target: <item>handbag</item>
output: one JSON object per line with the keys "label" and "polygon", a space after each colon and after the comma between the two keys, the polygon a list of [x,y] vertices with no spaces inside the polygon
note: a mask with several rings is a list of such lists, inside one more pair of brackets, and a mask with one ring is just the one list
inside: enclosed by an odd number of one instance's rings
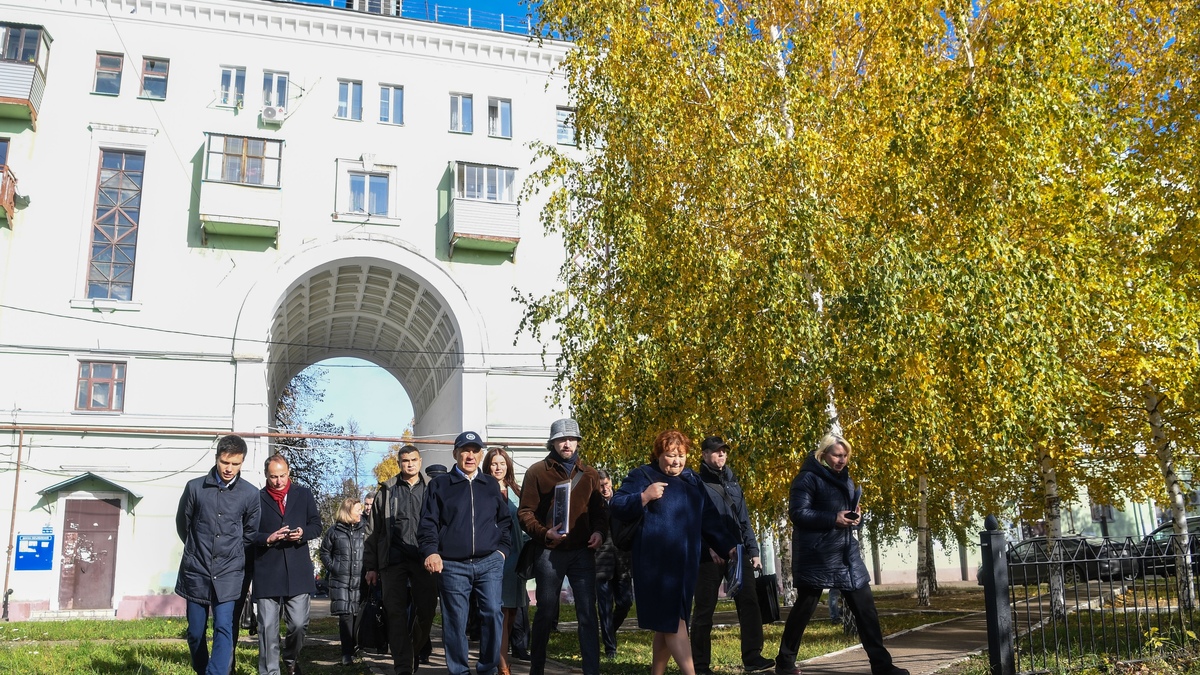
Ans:
{"label": "handbag", "polygon": [[610,535],[615,546],[622,551],[628,552],[633,550],[634,544],[639,535],[643,525],[644,513],[637,517],[635,521],[626,521],[615,517],[610,519]]}
{"label": "handbag", "polygon": [[355,632],[358,646],[362,649],[372,651],[378,654],[388,654],[388,639],[387,616],[382,603],[381,594],[374,588],[368,594],[367,599],[363,604],[356,619]]}
{"label": "handbag", "polygon": [[758,576],[755,581],[758,603],[763,624],[770,624],[780,620],[780,611],[778,593],[777,578],[775,574]]}
{"label": "handbag", "polygon": [[545,546],[534,542],[530,539],[522,548],[517,560],[515,570],[518,577],[524,580],[529,580],[534,578],[534,571],[535,563]]}

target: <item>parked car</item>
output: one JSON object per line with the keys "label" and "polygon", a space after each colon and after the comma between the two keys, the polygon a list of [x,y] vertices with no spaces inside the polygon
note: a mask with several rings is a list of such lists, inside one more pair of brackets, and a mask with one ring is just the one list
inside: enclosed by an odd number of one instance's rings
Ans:
{"label": "parked car", "polygon": [[[1097,579],[1104,580],[1131,578],[1139,571],[1130,551],[1118,542],[1111,542],[1099,538],[1068,536],[1057,540],[1056,544],[1059,548],[1059,558],[1062,562],[1064,579],[1066,583]],[[1049,582],[1051,574],[1051,557],[1046,538],[1039,537],[1022,541],[1008,548],[1006,558],[1010,585],[1033,585]]]}
{"label": "parked car", "polygon": [[[1143,539],[1140,552],[1140,562],[1142,574],[1149,575],[1170,576],[1175,574],[1176,564],[1174,545],[1175,537],[1172,523],[1168,522],[1158,527]],[[1189,534],[1189,547],[1193,560],[1192,565],[1193,575],[1200,571],[1200,517],[1195,516],[1187,518],[1187,526]]]}

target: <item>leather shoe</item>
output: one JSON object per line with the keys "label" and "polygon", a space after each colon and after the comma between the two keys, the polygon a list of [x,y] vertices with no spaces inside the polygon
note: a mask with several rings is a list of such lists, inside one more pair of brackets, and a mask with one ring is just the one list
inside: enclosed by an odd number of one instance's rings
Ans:
{"label": "leather shoe", "polygon": [[768,671],[774,668],[775,664],[773,660],[767,659],[760,656],[756,659],[744,665],[744,671],[749,673],[762,672]]}
{"label": "leather shoe", "polygon": [[788,667],[776,665],[775,670],[776,675],[802,675],[801,669],[795,665]]}
{"label": "leather shoe", "polygon": [[514,647],[511,651],[512,657],[517,660],[522,661],[530,661],[531,659],[530,655],[526,649],[522,648]]}

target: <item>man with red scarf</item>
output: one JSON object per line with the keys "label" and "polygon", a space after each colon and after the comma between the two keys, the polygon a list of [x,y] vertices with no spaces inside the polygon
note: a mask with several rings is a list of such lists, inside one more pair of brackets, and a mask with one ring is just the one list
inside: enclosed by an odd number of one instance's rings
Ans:
{"label": "man with red scarf", "polygon": [[280,637],[279,624],[281,609],[287,626],[282,653],[283,662],[289,675],[300,673],[299,658],[308,624],[311,594],[316,591],[313,565],[307,542],[321,537],[321,520],[315,500],[310,490],[291,481],[289,464],[284,456],[276,454],[267,459],[264,469],[267,484],[260,492],[260,524],[256,537],[253,592],[259,615],[259,656],[258,669],[260,675],[280,675]]}

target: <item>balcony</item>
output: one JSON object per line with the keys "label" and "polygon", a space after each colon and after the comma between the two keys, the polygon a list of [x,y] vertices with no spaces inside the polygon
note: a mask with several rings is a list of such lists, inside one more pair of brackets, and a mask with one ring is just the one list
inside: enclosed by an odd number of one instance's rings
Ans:
{"label": "balcony", "polygon": [[17,179],[15,175],[7,165],[0,165],[0,208],[9,227],[12,228],[16,196]]}
{"label": "balcony", "polygon": [[207,180],[201,183],[199,211],[202,231],[206,242],[209,235],[219,235],[269,239],[276,245],[282,206],[281,191],[275,188]]}
{"label": "balcony", "polygon": [[51,38],[41,26],[0,23],[0,104],[0,118],[27,120],[35,131],[38,114],[46,84],[45,76]]}
{"label": "balcony", "polygon": [[519,242],[518,204],[512,203],[487,201],[460,197],[452,199],[449,210],[450,230],[450,252],[452,256],[456,247],[466,249],[507,253],[511,255],[515,250]]}

